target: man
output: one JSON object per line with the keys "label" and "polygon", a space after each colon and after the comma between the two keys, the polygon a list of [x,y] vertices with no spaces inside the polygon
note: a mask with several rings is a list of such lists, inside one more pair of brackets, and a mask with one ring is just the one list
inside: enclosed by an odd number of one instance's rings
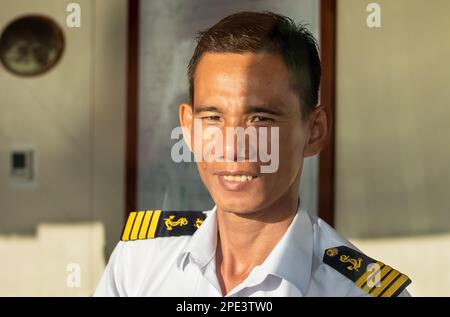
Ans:
{"label": "man", "polygon": [[[268,141],[267,146],[273,151],[278,148],[279,167],[270,173],[262,173],[263,162],[249,159],[249,150],[240,153],[235,143],[228,139],[222,143],[224,151],[215,153],[214,160],[198,160],[197,165],[202,180],[217,205],[209,212],[162,212],[158,210],[130,214],[120,242],[114,251],[96,291],[96,296],[388,296],[409,295],[405,289],[410,282],[408,277],[392,268],[363,254],[320,219],[309,214],[301,208],[299,197],[300,179],[304,158],[318,154],[325,144],[328,132],[326,112],[322,106],[317,106],[321,69],[316,42],[305,27],[296,25],[289,18],[272,13],[241,12],[227,17],[201,34],[188,68],[191,103],[180,105],[179,115],[186,142],[197,158],[196,141],[204,150],[205,130],[211,127],[226,134],[226,128],[269,128],[271,137],[277,133],[278,139]],[[195,122],[201,122],[201,130],[196,130]]]}

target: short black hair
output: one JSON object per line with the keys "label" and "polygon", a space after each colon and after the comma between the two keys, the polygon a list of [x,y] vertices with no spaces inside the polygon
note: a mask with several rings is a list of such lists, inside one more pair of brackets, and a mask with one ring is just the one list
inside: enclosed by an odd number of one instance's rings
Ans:
{"label": "short black hair", "polygon": [[189,93],[192,106],[194,101],[194,78],[196,67],[204,53],[240,53],[251,52],[255,53],[262,52],[276,53],[281,55],[290,72],[292,87],[296,91],[300,101],[303,115],[307,115],[317,106],[321,74],[321,67],[317,41],[304,24],[296,24],[291,18],[268,11],[260,12],[244,11],[227,16],[210,28],[199,32],[197,36],[197,45],[188,65]]}

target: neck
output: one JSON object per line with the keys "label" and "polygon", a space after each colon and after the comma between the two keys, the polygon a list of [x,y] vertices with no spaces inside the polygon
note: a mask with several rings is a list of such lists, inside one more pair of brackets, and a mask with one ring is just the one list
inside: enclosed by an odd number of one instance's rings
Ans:
{"label": "neck", "polygon": [[246,215],[224,212],[217,207],[218,233],[218,240],[216,258],[217,274],[221,285],[222,291],[225,294],[245,279],[254,267],[263,263],[266,258],[281,239],[295,216],[299,204],[298,182],[294,182],[292,189],[273,203],[262,209]]}

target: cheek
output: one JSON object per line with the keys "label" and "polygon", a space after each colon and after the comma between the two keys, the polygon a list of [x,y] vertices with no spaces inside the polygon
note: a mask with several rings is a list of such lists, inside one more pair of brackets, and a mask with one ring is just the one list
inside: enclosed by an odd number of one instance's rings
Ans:
{"label": "cheek", "polygon": [[211,188],[216,184],[214,181],[215,176],[214,173],[215,168],[214,167],[214,163],[211,163],[203,161],[201,162],[197,162],[197,168],[201,179],[203,183],[207,188]]}
{"label": "cheek", "polygon": [[303,158],[303,155],[305,143],[305,135],[303,130],[298,127],[294,128],[286,129],[280,132],[280,142],[279,146],[280,156],[280,165],[295,165],[300,164]]}
{"label": "cheek", "polygon": [[202,176],[207,176],[208,167],[208,163],[203,161],[204,162],[198,162],[197,165],[199,172]]}

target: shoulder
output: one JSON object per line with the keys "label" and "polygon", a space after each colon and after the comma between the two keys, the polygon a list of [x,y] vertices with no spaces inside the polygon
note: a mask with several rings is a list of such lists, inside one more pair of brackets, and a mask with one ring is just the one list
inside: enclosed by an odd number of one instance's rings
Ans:
{"label": "shoulder", "polygon": [[206,217],[206,213],[199,211],[172,211],[149,210],[145,211],[131,212],[128,217],[121,236],[121,241],[128,241],[143,240],[166,237],[191,236],[200,226]]}
{"label": "shoulder", "polygon": [[158,274],[176,261],[178,256],[184,249],[193,234],[201,225],[207,214],[199,211],[171,211],[150,210],[130,213],[125,224],[121,235],[121,239],[116,246],[110,258],[99,288],[96,294],[114,294],[131,296],[137,292],[141,283],[154,275]]}
{"label": "shoulder", "polygon": [[365,254],[350,242],[339,234],[330,226],[318,217],[310,216],[313,229],[314,240],[313,263],[313,268],[315,275],[315,281],[320,289],[326,292],[326,288],[332,288],[335,296],[352,296],[393,297],[401,295],[408,295],[405,289],[411,282],[408,276],[398,271],[389,265],[384,263]]}
{"label": "shoulder", "polygon": [[150,257],[153,264],[159,258],[167,260],[170,255],[178,254],[177,250],[181,251],[194,233],[200,227],[207,215],[207,213],[199,211],[171,211],[149,210],[147,211],[131,212],[129,215],[121,235],[120,245],[128,259],[135,259],[138,261],[144,261]]}

